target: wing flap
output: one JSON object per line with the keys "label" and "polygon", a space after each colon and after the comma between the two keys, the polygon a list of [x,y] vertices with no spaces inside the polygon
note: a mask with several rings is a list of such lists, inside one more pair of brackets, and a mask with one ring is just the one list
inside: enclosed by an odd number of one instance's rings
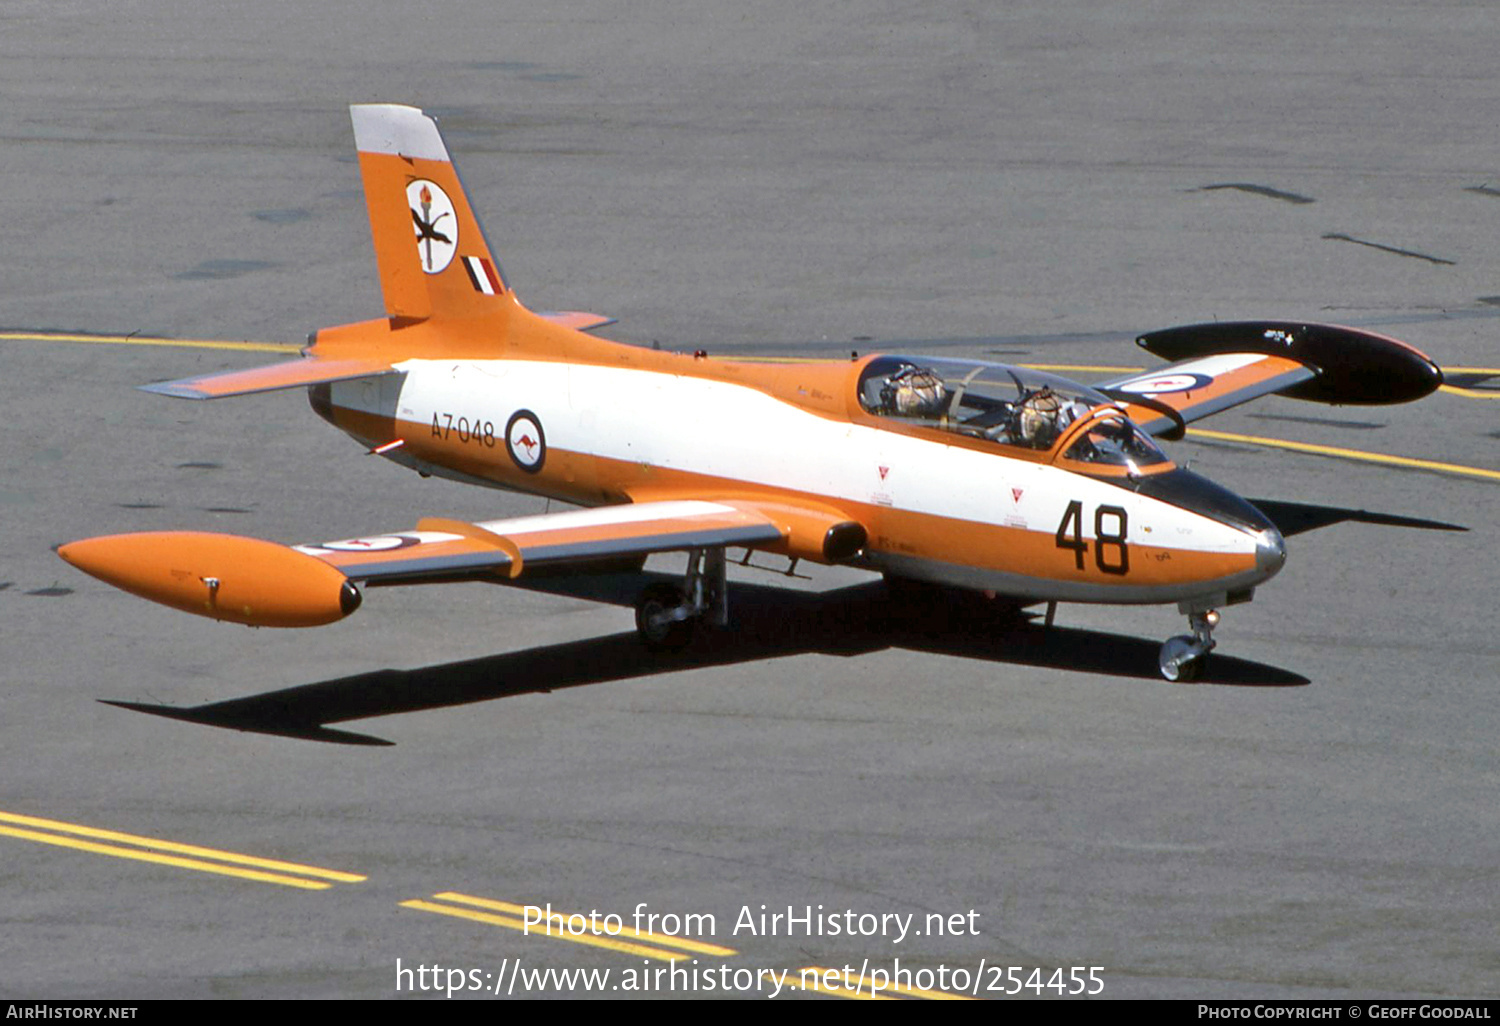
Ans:
{"label": "wing flap", "polygon": [[200,400],[243,395],[386,374],[396,372],[386,360],[374,358],[326,359],[314,357],[305,357],[266,366],[181,379],[141,386],[142,390],[174,397]]}
{"label": "wing flap", "polygon": [[[1318,371],[1294,360],[1270,354],[1248,353],[1225,353],[1186,360],[1094,386],[1098,391],[1127,405],[1127,414],[1146,432],[1155,436],[1169,433],[1183,424],[1199,420],[1259,397],[1298,385],[1317,376]],[[1161,410],[1162,405],[1176,412],[1181,422]]]}
{"label": "wing flap", "polygon": [[640,555],[694,548],[768,544],[784,538],[784,529],[754,509],[698,500],[669,500],[476,523],[431,518],[420,521],[416,530],[295,547],[299,551],[323,560],[354,580],[374,584],[462,577],[498,572],[511,579],[519,575],[523,567],[555,566],[610,557]]}

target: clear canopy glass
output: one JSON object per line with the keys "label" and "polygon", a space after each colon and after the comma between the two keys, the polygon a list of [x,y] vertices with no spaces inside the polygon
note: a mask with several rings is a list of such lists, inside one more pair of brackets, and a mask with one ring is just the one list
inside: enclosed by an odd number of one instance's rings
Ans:
{"label": "clear canopy glass", "polygon": [[1131,467],[1167,462],[1157,445],[1126,417],[1115,402],[1092,388],[1037,370],[985,362],[895,355],[874,359],[859,377],[859,400],[867,412],[990,441],[997,444],[1034,450],[1051,450],[1074,423],[1089,417],[1093,425],[1071,443],[1064,457],[1079,462]]}

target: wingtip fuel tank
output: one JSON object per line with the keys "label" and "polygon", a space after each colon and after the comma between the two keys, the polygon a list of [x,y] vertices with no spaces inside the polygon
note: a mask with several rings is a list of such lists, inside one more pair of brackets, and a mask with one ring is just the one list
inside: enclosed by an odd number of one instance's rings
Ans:
{"label": "wingtip fuel tank", "polygon": [[1405,342],[1369,330],[1308,322],[1257,321],[1196,324],[1159,330],[1138,336],[1136,344],[1158,356],[1173,361],[1218,353],[1249,352],[1273,354],[1298,361],[1316,370],[1318,376],[1283,391],[1289,397],[1341,405],[1387,404],[1414,401],[1433,393],[1443,382],[1442,370],[1431,357]]}
{"label": "wingtip fuel tank", "polygon": [[352,613],[360,605],[360,592],[340,571],[316,558],[272,542],[233,535],[196,532],[148,532],[89,538],[60,546],[59,556],[82,571],[131,593],[180,610],[215,619],[255,626],[308,627],[332,623]]}

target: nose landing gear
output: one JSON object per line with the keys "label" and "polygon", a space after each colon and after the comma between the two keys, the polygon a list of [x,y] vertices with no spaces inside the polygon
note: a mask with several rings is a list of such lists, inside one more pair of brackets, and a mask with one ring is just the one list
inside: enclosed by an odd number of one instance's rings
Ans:
{"label": "nose landing gear", "polygon": [[652,585],[644,590],[636,605],[636,624],[639,636],[648,649],[659,652],[678,651],[688,646],[701,620],[715,626],[727,626],[728,620],[725,548],[690,550],[687,571],[682,586],[662,583]]}
{"label": "nose landing gear", "polygon": [[1216,609],[1189,612],[1189,624],[1193,632],[1192,636],[1176,636],[1167,640],[1161,648],[1159,658],[1160,671],[1166,680],[1174,682],[1188,682],[1198,679],[1208,654],[1217,645],[1212,636],[1212,630],[1219,623],[1220,615]]}

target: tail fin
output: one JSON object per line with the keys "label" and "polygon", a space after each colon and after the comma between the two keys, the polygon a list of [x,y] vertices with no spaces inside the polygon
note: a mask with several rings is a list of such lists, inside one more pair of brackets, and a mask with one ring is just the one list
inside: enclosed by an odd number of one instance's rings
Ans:
{"label": "tail fin", "polygon": [[199,376],[143,386],[146,390],[180,398],[207,399],[395,374],[394,364],[417,353],[492,357],[529,348],[564,353],[579,345],[580,333],[615,322],[611,318],[574,311],[532,314],[519,304],[494,257],[434,120],[418,109],[403,105],[373,104],[350,107],[387,318],[322,329],[311,335],[302,358],[269,366]]}
{"label": "tail fin", "polygon": [[493,254],[434,120],[417,108],[391,104],[369,104],[350,107],[386,312],[396,321],[503,316],[516,301]]}

